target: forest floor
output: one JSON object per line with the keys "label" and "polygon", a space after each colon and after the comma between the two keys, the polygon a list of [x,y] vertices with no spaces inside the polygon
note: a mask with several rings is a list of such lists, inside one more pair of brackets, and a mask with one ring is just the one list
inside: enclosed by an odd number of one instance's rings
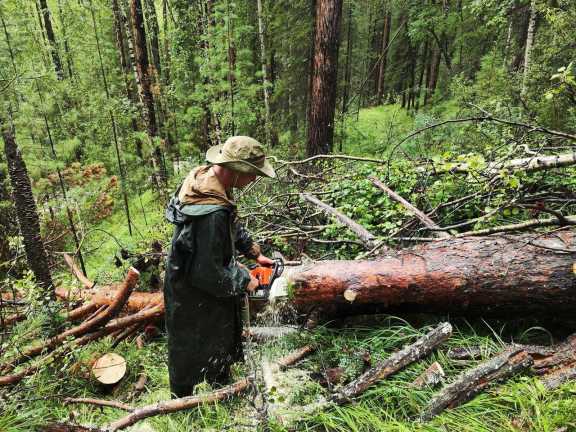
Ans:
{"label": "forest floor", "polygon": [[[254,406],[255,394],[250,392],[225,402],[203,406],[182,412],[151,418],[128,429],[136,431],[242,430],[373,431],[511,431],[559,432],[576,430],[576,382],[568,383],[553,391],[546,391],[537,377],[520,376],[490,388],[459,408],[446,411],[427,424],[414,421],[438,388],[416,389],[409,384],[433,362],[438,361],[446,372],[445,383],[461,372],[494,355],[508,342],[550,344],[561,341],[569,331],[557,323],[554,328],[536,320],[468,320],[422,315],[384,316],[352,318],[306,330],[261,344],[251,343],[244,349],[248,361],[234,368],[235,378],[259,371],[262,357],[276,358],[304,345],[313,344],[317,350],[287,373],[294,380],[285,401],[292,409],[296,422],[288,426],[262,420]],[[127,340],[112,348],[113,339],[107,338],[70,352],[64,359],[43,369],[14,387],[0,389],[0,432],[11,432],[36,430],[55,421],[70,421],[85,425],[105,425],[122,416],[123,412],[116,409],[63,403],[64,397],[88,397],[121,401],[136,406],[142,406],[169,398],[166,338],[162,333],[139,349],[133,340]],[[148,190],[131,201],[134,236],[129,235],[122,206],[118,205],[89,228],[84,247],[89,278],[103,283],[120,280],[128,262],[120,258],[120,250],[147,250],[154,240],[167,244],[171,229],[163,220],[163,204]],[[339,383],[350,381],[364,370],[417,338],[433,325],[446,319],[454,325],[454,334],[441,348],[367,391],[352,404],[305,414],[303,409],[329,393],[337,383],[325,378],[330,371],[337,371]],[[347,128],[344,151],[351,154],[374,155],[388,144],[381,136],[398,137],[417,125],[396,106],[362,110],[358,124]],[[90,375],[89,364],[97,355],[113,351],[126,358],[128,373],[118,385],[110,389],[96,384]],[[40,318],[32,317],[14,327],[11,337],[3,346],[4,355],[10,355],[19,341],[41,328]],[[455,360],[448,357],[447,350],[453,347],[480,347],[481,357],[474,360]],[[90,185],[79,186],[71,191],[72,196],[89,195],[110,181],[104,177]],[[143,393],[134,397],[133,386],[142,372],[148,379]],[[61,285],[72,286],[76,283],[65,269],[55,278]],[[199,385],[196,391],[205,392],[212,390],[206,385]]]}

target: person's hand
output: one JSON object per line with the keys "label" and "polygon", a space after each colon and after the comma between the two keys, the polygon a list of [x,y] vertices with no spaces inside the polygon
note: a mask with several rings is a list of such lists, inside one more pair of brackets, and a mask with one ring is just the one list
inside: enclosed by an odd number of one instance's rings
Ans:
{"label": "person's hand", "polygon": [[259,280],[251,274],[250,273],[250,277],[251,279],[248,285],[247,284],[246,290],[251,293],[252,293],[258,288],[259,284]]}
{"label": "person's hand", "polygon": [[275,264],[274,260],[271,259],[261,254],[256,258],[256,260],[260,266],[271,267]]}

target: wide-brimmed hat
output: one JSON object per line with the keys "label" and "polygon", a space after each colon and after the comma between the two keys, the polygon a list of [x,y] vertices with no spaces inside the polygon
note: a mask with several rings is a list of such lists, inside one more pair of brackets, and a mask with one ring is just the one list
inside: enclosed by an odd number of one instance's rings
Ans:
{"label": "wide-brimmed hat", "polygon": [[264,148],[261,143],[251,137],[243,136],[234,136],[227,139],[224,144],[214,146],[209,148],[206,154],[206,160],[212,164],[221,165],[238,172],[258,175],[273,178],[277,176],[270,162],[266,158]]}

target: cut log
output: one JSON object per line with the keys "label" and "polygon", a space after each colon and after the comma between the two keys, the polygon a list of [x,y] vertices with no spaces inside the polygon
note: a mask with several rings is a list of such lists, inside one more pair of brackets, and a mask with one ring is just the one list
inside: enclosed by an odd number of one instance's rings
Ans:
{"label": "cut log", "polygon": [[[113,285],[76,292],[74,292],[67,288],[61,287],[56,288],[56,296],[63,300],[82,299],[90,301],[99,306],[105,305],[109,305],[117,295],[121,285]],[[132,292],[125,305],[125,309],[129,312],[137,312],[151,305],[163,305],[163,294],[160,292]]]}
{"label": "cut log", "polygon": [[18,357],[7,362],[0,368],[3,372],[12,370],[15,366],[36,356],[46,350],[51,350],[65,342],[68,338],[81,336],[93,330],[105,325],[121,310],[133,289],[137,284],[139,276],[139,272],[135,269],[131,268],[128,273],[117,296],[110,306],[90,320],[85,321],[77,326],[67,330],[60,334],[33,347],[22,351]]}
{"label": "cut log", "polygon": [[456,407],[468,401],[492,383],[496,381],[508,378],[525,369],[529,368],[533,363],[531,356],[525,351],[520,349],[508,350],[497,356],[459,375],[454,382],[444,388],[435,396],[432,399],[420,417],[420,421],[428,421],[446,409]]}
{"label": "cut log", "polygon": [[421,389],[427,386],[433,387],[440,383],[444,377],[445,373],[442,367],[438,362],[434,362],[418,377],[411,383],[411,386],[418,389]]}
{"label": "cut log", "polygon": [[412,344],[405,347],[374,367],[370,369],[358,378],[348,384],[332,397],[332,401],[341,404],[348,403],[355,397],[362,393],[377,382],[397,372],[412,363],[427,355],[451,336],[452,332],[452,326],[448,323],[442,323]]}
{"label": "cut log", "polygon": [[426,227],[441,231],[436,231],[435,232],[435,236],[442,238],[447,238],[451,235],[443,230],[442,232],[440,227],[425,214],[391,189],[375,177],[369,177],[369,180],[377,187],[388,195],[392,199],[402,205],[422,222]]}
{"label": "cut log", "polygon": [[576,277],[574,271],[574,253],[562,252],[576,250],[576,235],[568,230],[550,234],[478,237],[461,239],[448,239],[426,244],[375,260],[353,261],[319,261],[297,268],[292,268],[284,277],[289,287],[290,297],[289,307],[294,307],[302,313],[318,310],[329,316],[342,316],[348,313],[404,311],[445,312],[474,315],[505,315],[512,313],[525,316],[534,313],[571,316],[576,306]]}
{"label": "cut log", "polygon": [[97,381],[106,385],[112,385],[117,383],[125,376],[127,368],[125,359],[117,353],[108,353],[98,358],[92,367],[92,372]]}
{"label": "cut log", "polygon": [[46,361],[51,360],[56,354],[60,354],[78,346],[82,346],[137,323],[143,323],[157,319],[165,314],[162,306],[159,305],[152,308],[127,316],[110,321],[105,327],[90,333],[65,344],[57,348],[31,366],[15,374],[0,376],[0,386],[9,385],[13,385],[19,382],[24,378],[34,373],[46,364]]}
{"label": "cut log", "polygon": [[359,237],[367,248],[372,249],[377,245],[376,237],[365,228],[347,216],[338,211],[329,205],[323,202],[314,196],[309,194],[304,193],[300,194],[302,198],[318,207],[331,216],[335,217],[340,223],[346,226]]}

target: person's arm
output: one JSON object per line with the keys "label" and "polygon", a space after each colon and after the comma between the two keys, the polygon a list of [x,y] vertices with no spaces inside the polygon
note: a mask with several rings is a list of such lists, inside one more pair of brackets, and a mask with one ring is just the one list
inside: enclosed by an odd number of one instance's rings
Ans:
{"label": "person's arm", "polygon": [[232,263],[228,265],[224,264],[226,256],[231,254],[231,242],[229,226],[229,214],[225,211],[217,211],[198,219],[194,222],[195,252],[190,271],[191,282],[195,286],[217,297],[229,297],[243,293],[251,280],[248,270]]}
{"label": "person's arm", "polygon": [[253,240],[249,233],[243,226],[236,222],[235,235],[235,245],[236,249],[246,257],[250,259],[256,260],[260,265],[267,266],[272,266],[275,262],[269,258],[265,257],[261,252],[260,246],[255,242]]}

